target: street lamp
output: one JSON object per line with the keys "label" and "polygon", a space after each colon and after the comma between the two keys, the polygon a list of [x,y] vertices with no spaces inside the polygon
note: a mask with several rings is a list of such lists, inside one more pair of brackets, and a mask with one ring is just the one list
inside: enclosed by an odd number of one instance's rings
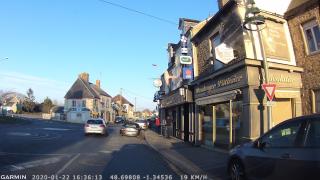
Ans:
{"label": "street lamp", "polygon": [[[261,32],[263,29],[264,28],[260,29],[260,26],[265,25],[265,17],[261,15],[260,14],[260,10],[259,8],[255,6],[255,4],[254,0],[248,0],[247,3],[246,9],[245,18],[243,25],[243,26],[246,30],[253,31],[257,31],[259,39],[262,55],[263,65],[265,78],[264,79],[264,83],[267,84],[269,83],[269,71],[268,64],[265,53],[264,46],[262,41],[262,37]],[[268,125],[268,129],[270,130],[272,126],[272,108],[271,106],[267,106],[267,113]],[[256,27],[256,29],[252,29],[252,26],[250,25],[255,25]]]}
{"label": "street lamp", "polygon": [[1,61],[8,60],[10,58],[6,57],[1,59],[0,60]]}

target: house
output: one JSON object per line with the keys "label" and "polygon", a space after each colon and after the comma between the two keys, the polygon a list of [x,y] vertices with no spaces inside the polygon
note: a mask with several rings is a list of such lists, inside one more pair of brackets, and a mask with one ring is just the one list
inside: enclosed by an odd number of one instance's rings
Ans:
{"label": "house", "polygon": [[11,92],[10,93],[6,93],[1,95],[1,104],[2,110],[8,111],[9,112],[16,113],[22,110],[22,104],[25,97],[25,96],[19,93]]}
{"label": "house", "polygon": [[50,111],[50,118],[54,120],[65,120],[64,107],[65,106],[55,106],[51,108]]}
{"label": "house", "polygon": [[[250,1],[224,0],[219,0],[219,10],[191,39],[196,53],[197,75],[192,83],[195,106],[193,123],[191,124],[195,130],[195,143],[210,148],[228,148],[256,138],[277,124],[287,119],[302,115],[302,110],[300,93],[301,91],[301,73],[303,69],[297,65],[287,22],[283,15],[289,4],[282,3],[272,0],[268,1],[262,0]],[[255,5],[262,10],[258,14],[264,16],[263,21],[260,21],[261,29],[253,29],[257,26],[243,23],[250,20],[249,8]],[[275,96],[272,105],[267,99],[266,92],[261,88],[265,82],[276,85]],[[264,68],[265,59],[269,68]],[[264,73],[268,73],[268,79]]]}
{"label": "house", "polygon": [[106,121],[110,121],[113,116],[112,112],[111,101],[112,97],[108,93],[101,89],[100,80],[96,80],[96,84],[89,82],[89,73],[81,73],[70,89],[65,96],[65,103],[64,110],[66,114],[67,121],[83,122],[90,117],[97,118],[102,118]]}
{"label": "house", "polygon": [[112,98],[112,101],[115,107],[116,115],[119,116],[125,116],[127,118],[133,118],[134,116],[134,105],[125,98],[124,97],[120,95],[116,95],[116,96]]}
{"label": "house", "polygon": [[[191,38],[207,23],[210,18],[200,22],[196,20],[185,18],[180,18],[178,28],[181,32],[181,40],[177,43],[168,43],[168,65],[166,70],[161,77],[162,85],[159,92],[155,94],[156,99],[159,98],[160,102],[160,118],[163,119],[169,117],[173,120],[172,127],[169,131],[169,134],[180,139],[187,141],[193,141],[194,128],[193,128],[191,119],[193,112],[193,104],[192,89],[189,85],[192,80],[193,82],[195,74],[198,72],[195,59],[196,54],[194,45],[191,42]],[[161,91],[163,95],[159,95]]]}
{"label": "house", "polygon": [[320,46],[320,29],[319,25],[320,23],[319,0],[292,0],[288,9],[285,14],[285,18],[287,19],[293,43],[294,50],[296,58],[297,64],[305,70],[302,73],[302,106],[303,114],[306,115],[314,113],[320,113]]}

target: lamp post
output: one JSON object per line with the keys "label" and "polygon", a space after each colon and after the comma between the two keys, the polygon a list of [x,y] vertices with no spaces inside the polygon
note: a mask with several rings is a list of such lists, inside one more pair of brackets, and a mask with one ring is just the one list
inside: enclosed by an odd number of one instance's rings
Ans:
{"label": "lamp post", "polygon": [[1,61],[8,60],[10,58],[6,57],[1,59],[0,60]]}
{"label": "lamp post", "polygon": [[[250,31],[257,31],[259,39],[262,55],[264,74],[264,83],[267,84],[269,83],[269,70],[267,59],[266,57],[264,45],[262,41],[262,37],[261,32],[264,29],[260,29],[260,26],[265,25],[265,17],[261,15],[260,14],[260,10],[259,8],[255,6],[255,4],[254,0],[248,0],[247,3],[246,8],[245,19],[243,25],[244,28]],[[271,106],[267,106],[267,115],[268,125],[268,129],[269,131],[272,127],[272,108]],[[257,29],[252,29],[251,25],[255,25]]]}

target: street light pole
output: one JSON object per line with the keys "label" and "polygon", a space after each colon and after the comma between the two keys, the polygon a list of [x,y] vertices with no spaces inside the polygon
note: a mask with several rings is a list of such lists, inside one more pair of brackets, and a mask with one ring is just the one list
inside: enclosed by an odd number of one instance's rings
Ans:
{"label": "street light pole", "polygon": [[[260,9],[254,6],[255,4],[254,0],[248,0],[246,7],[246,9],[245,20],[243,24],[244,28],[250,31],[257,31],[259,39],[260,47],[262,55],[263,66],[264,72],[264,76],[263,81],[266,85],[267,84],[269,83],[269,69],[266,55],[264,45],[262,40],[263,40],[261,33],[261,31],[264,29],[260,29],[260,25],[264,25],[265,23],[265,18],[261,15],[260,14]],[[267,117],[268,129],[269,131],[272,127],[272,107],[268,105],[267,106]],[[256,30],[250,29],[252,28],[247,27],[247,25],[251,25],[251,24],[255,25],[257,28]]]}

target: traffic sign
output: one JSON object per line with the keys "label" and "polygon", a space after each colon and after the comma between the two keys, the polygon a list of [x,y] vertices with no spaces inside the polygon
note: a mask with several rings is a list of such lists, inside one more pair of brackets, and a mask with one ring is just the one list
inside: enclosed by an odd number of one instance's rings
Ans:
{"label": "traffic sign", "polygon": [[269,100],[270,101],[272,101],[273,100],[276,88],[276,84],[262,84],[262,88],[263,88]]}

